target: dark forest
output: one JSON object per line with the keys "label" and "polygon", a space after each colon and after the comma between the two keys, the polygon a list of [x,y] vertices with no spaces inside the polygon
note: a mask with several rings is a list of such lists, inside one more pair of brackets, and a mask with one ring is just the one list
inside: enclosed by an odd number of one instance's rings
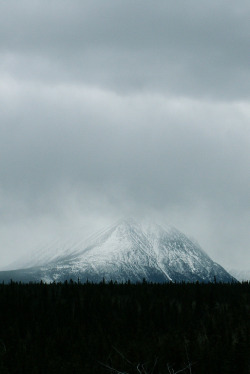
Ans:
{"label": "dark forest", "polygon": [[171,374],[179,372],[197,374],[216,374],[231,373],[250,374],[250,286],[249,282],[228,284],[212,283],[151,284],[144,282],[137,284],[124,283],[120,284],[103,282],[99,284],[85,283],[76,283],[72,282],[45,284],[24,284],[13,282],[0,285],[0,374],[16,373],[49,374],[84,373]]}

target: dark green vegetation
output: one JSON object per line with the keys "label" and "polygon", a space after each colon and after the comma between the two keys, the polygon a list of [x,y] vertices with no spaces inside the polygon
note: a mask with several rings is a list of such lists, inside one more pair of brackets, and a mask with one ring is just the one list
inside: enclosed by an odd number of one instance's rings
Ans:
{"label": "dark green vegetation", "polygon": [[7,285],[0,285],[0,373],[36,374],[71,373],[111,373],[113,368],[121,372],[146,374],[169,373],[168,365],[176,371],[187,366],[188,362],[193,364],[191,370],[187,368],[183,373],[204,374],[234,373],[250,374],[250,283],[217,284],[209,284],[128,284],[77,284],[72,282],[61,284],[21,284],[13,282]]}

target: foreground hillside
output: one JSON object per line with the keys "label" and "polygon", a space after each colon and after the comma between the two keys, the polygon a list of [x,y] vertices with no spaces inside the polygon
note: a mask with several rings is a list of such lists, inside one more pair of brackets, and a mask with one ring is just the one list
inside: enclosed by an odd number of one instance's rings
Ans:
{"label": "foreground hillside", "polygon": [[[0,284],[0,374],[19,373],[50,373],[85,373],[111,373],[113,369],[125,373],[169,373],[171,366],[176,372],[191,363],[192,374],[214,374],[233,373],[250,374],[250,322],[249,318],[250,306],[250,283],[216,284],[149,284],[145,282],[138,284],[104,284],[77,284],[72,282],[61,284],[21,284],[13,283],[6,285]],[[183,372],[190,373],[188,368]]]}

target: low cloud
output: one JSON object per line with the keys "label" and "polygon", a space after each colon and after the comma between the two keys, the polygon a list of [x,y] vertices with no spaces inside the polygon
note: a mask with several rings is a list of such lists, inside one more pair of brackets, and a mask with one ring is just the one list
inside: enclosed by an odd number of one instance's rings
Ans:
{"label": "low cloud", "polygon": [[248,18],[250,6],[243,0],[241,6],[228,2],[211,2],[202,6],[193,1],[187,5],[160,1],[156,5],[126,1],[90,2],[31,2],[27,0],[20,4],[9,2],[2,5],[0,28],[0,103],[1,107],[0,118],[0,228],[0,260],[3,266],[13,259],[65,232],[82,226],[84,235],[125,215],[139,217],[148,216],[160,222],[173,224],[187,234],[195,237],[212,257],[223,265],[245,267],[249,256],[248,208],[250,120],[249,92],[247,84],[249,80],[249,66],[247,57],[249,28]]}

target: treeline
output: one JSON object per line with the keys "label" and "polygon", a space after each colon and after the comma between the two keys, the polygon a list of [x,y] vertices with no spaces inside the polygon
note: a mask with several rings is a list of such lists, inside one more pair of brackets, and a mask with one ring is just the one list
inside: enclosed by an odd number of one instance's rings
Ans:
{"label": "treeline", "polygon": [[8,284],[0,284],[0,374],[21,373],[29,374],[78,373],[88,374],[115,373],[167,374],[186,368],[184,373],[201,374],[228,374],[233,373],[250,374],[250,283],[214,284],[152,284],[144,282],[140,284],[120,284],[103,282],[99,284],[66,282],[57,284],[24,284],[12,282]]}

